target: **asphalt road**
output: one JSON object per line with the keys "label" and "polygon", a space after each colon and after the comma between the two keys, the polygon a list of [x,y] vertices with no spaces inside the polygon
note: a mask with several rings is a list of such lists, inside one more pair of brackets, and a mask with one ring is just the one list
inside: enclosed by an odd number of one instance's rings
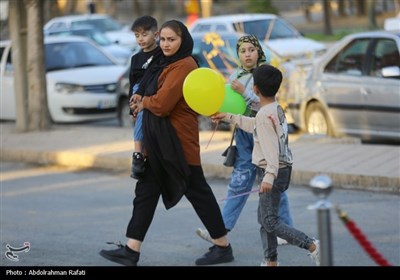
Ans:
{"label": "asphalt road", "polygon": [[[135,181],[129,177],[129,173],[115,173],[98,170],[78,170],[1,162],[1,229],[0,266],[39,266],[119,266],[100,257],[98,253],[101,249],[114,248],[106,241],[125,242],[125,230],[132,211],[132,200]],[[195,259],[203,254],[210,245],[206,242],[199,239],[194,232],[202,224],[185,197],[177,206],[167,212],[160,202],[153,222],[142,248],[140,266],[193,266]],[[400,199],[399,195],[345,190],[333,190],[329,200],[346,211],[366,235],[377,250],[393,265],[400,266]],[[262,258],[262,252],[256,215],[258,199],[257,194],[252,194],[234,230],[229,236],[234,251],[235,261],[226,265],[231,266],[258,266]],[[337,217],[336,212],[331,212],[331,225],[333,240],[334,266],[372,266],[376,265],[355,240]],[[311,236],[317,236],[317,215],[315,210],[307,210],[307,206],[316,202],[317,198],[312,194],[309,188],[302,186],[291,186],[288,191],[292,214],[296,227]],[[305,250],[289,245],[279,247],[279,261],[282,266],[314,266]],[[25,241],[30,243],[30,250],[17,253],[18,261],[12,261],[6,258],[7,244],[13,247],[22,247]],[[217,180],[209,180],[218,201],[225,197],[227,181]]]}

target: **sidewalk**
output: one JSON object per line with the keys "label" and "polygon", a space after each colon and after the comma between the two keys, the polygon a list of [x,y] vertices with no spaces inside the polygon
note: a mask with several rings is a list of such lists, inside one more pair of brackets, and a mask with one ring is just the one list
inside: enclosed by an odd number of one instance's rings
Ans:
{"label": "sidewalk", "polygon": [[[15,133],[15,123],[1,123],[0,161],[14,161],[31,163],[48,164],[86,168],[99,168],[124,171],[129,172],[131,165],[131,157],[133,146],[131,129],[115,127],[99,127],[87,125],[65,126],[54,126],[51,131],[43,132]],[[333,182],[333,187],[400,193],[400,146],[378,145],[361,145],[358,141],[351,138],[337,139],[332,139],[308,136],[301,136],[291,135],[289,140],[294,159],[292,179],[293,184],[307,185],[312,177],[321,173],[329,175]],[[232,169],[222,165],[223,158],[221,154],[229,144],[231,133],[217,131],[207,148],[212,132],[200,132],[201,157],[204,171],[207,177],[229,178]]]}

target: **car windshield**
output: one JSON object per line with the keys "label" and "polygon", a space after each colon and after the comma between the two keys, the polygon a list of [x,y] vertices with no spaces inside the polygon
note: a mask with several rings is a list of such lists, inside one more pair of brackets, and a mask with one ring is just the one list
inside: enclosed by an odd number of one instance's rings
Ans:
{"label": "car windshield", "polygon": [[215,70],[219,72],[225,76],[232,72],[236,68],[238,67],[238,60],[236,50],[236,46],[237,38],[234,36],[226,38],[227,37],[221,38],[218,34],[214,33],[209,33],[201,37],[194,38],[194,45],[193,54],[201,67],[208,67]]}
{"label": "car windshield", "polygon": [[87,29],[89,30],[74,30],[72,33],[73,35],[82,36],[89,38],[99,45],[102,46],[108,46],[112,44],[112,43],[104,34],[99,31],[91,30]]}
{"label": "car windshield", "polygon": [[86,42],[64,42],[60,43],[45,44],[46,71],[51,71],[83,67],[92,66],[98,66],[113,65],[114,63],[104,54],[96,48],[90,44]]}
{"label": "car windshield", "polygon": [[89,19],[71,22],[71,26],[74,27],[85,25],[89,25],[94,27],[103,32],[114,31],[118,31],[124,28],[123,27],[123,26],[117,22],[110,18],[101,18],[97,19]]}
{"label": "car windshield", "polygon": [[[287,23],[279,19],[271,19],[269,20],[258,20],[242,22],[235,23],[234,27],[237,32],[256,35],[260,40],[270,39],[274,39],[291,38],[299,37],[300,35],[295,29],[290,27]],[[272,28],[271,32],[268,30]]]}
{"label": "car windshield", "polygon": [[[226,78],[239,66],[239,61],[236,50],[236,45],[240,36],[230,35],[221,35],[211,32],[199,37],[195,37],[194,42],[193,55],[196,59],[201,67],[207,67],[215,70],[221,74]],[[264,44],[260,42],[267,60],[269,62],[275,58],[279,64],[279,59],[276,54],[273,54]]]}

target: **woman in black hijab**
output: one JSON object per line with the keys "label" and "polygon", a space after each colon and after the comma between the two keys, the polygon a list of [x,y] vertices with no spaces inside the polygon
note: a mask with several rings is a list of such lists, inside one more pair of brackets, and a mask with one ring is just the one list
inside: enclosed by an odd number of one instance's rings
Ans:
{"label": "woman in black hijab", "polygon": [[184,24],[179,21],[172,20],[164,23],[160,30],[160,46],[163,53],[159,61],[152,63],[151,67],[146,71],[143,81],[144,96],[140,104],[131,104],[131,109],[136,112],[144,109],[143,120],[144,143],[147,159],[145,172],[136,185],[132,217],[128,225],[127,232],[128,241],[126,245],[114,250],[103,250],[99,253],[109,260],[125,265],[136,266],[139,259],[141,245],[153,218],[160,195],[167,210],[176,205],[184,194],[190,201],[199,217],[209,232],[215,245],[203,256],[196,260],[196,265],[205,265],[223,263],[233,261],[232,249],[226,237],[226,231],[219,207],[211,189],[205,179],[201,165],[198,129],[198,115],[189,107],[184,99],[182,90],[184,80],[189,73],[199,67],[191,55],[193,48],[193,39]]}

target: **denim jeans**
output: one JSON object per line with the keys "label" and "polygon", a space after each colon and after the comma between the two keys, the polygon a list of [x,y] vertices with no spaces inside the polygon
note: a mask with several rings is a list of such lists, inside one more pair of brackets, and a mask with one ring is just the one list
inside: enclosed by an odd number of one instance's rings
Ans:
{"label": "denim jeans", "polygon": [[133,135],[134,141],[139,141],[143,142],[144,137],[142,127],[143,111],[140,111],[137,115],[133,132]]}
{"label": "denim jeans", "polygon": [[[257,167],[251,162],[252,158],[252,152],[254,143],[253,140],[253,135],[238,128],[236,128],[235,142],[238,150],[230,182],[228,188],[227,197],[229,197],[250,191],[253,187],[257,173]],[[222,214],[226,229],[231,230],[233,229],[240,215],[249,196],[249,194],[241,196],[235,198],[226,200],[222,210]],[[288,198],[285,192],[283,193],[280,206],[279,207],[279,215],[283,222],[290,225],[293,224],[289,208]]]}
{"label": "denim jeans", "polygon": [[[143,111],[141,111],[137,114],[133,133],[134,142],[135,141],[139,141],[143,142],[143,138],[144,138],[143,134],[142,127]],[[139,83],[136,83],[133,87],[133,95],[139,88]],[[143,143],[142,144],[143,146]]]}
{"label": "denim jeans", "polygon": [[265,260],[270,261],[277,261],[277,237],[284,239],[290,244],[294,245],[307,250],[314,240],[312,239],[302,232],[282,222],[278,215],[278,207],[280,207],[281,194],[286,190],[290,182],[290,179],[292,167],[290,167],[280,168],[277,177],[274,181],[272,189],[270,192],[262,193],[259,194],[258,221],[261,225],[260,232],[264,253]]}

